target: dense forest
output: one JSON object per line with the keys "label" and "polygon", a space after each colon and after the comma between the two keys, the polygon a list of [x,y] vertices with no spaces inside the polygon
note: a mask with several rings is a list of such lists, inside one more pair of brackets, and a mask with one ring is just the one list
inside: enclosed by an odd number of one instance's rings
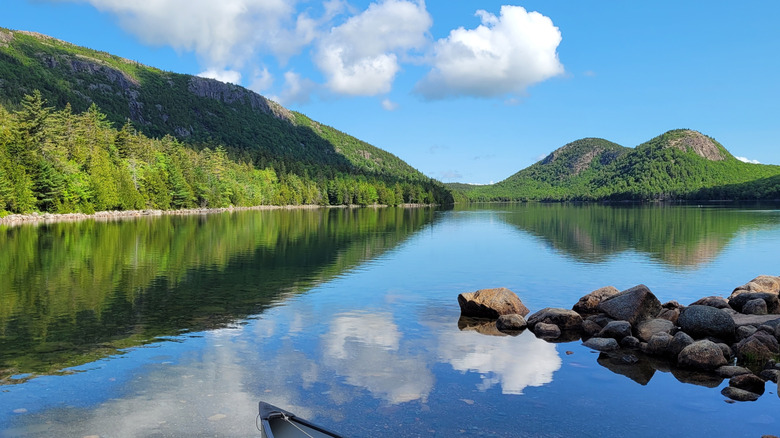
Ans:
{"label": "dense forest", "polygon": [[77,115],[68,105],[60,111],[48,107],[40,92],[25,96],[19,109],[12,112],[0,106],[0,213],[50,212],[54,213],[77,212],[89,213],[102,210],[171,209],[236,206],[313,204],[317,205],[435,203],[444,190],[434,181],[423,182],[383,176],[338,172],[329,167],[322,173],[304,167],[302,175],[291,172],[280,172],[272,167],[256,168],[251,161],[234,160],[224,146],[194,150],[170,136],[154,140],[136,131],[129,121],[120,129],[115,129],[95,104]]}
{"label": "dense forest", "polygon": [[780,199],[780,166],[745,163],[733,157],[720,143],[695,131],[682,129],[670,131],[632,149],[602,139],[590,138],[578,140],[560,148],[542,160],[496,184],[487,186],[450,185],[458,198],[473,201],[659,201],[676,200],[759,200]]}
{"label": "dense forest", "polygon": [[452,194],[440,183],[427,177],[394,155],[286,108],[242,87],[200,77],[161,71],[117,56],[74,45],[43,35],[0,28],[0,150],[0,212],[62,212],[148,208],[167,209],[275,204],[286,205],[308,204],[331,205],[355,204],[452,203]]}

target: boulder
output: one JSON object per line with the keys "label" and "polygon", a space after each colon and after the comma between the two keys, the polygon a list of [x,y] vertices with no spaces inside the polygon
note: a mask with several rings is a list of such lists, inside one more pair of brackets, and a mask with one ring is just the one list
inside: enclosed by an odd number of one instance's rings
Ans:
{"label": "boulder", "polygon": [[694,339],[684,332],[679,330],[674,336],[669,347],[670,352],[673,357],[678,357],[680,352],[686,347],[694,342]]}
{"label": "boulder", "polygon": [[767,304],[765,300],[758,298],[747,301],[742,308],[742,313],[746,314],[759,315],[764,315],[768,314]]}
{"label": "boulder", "polygon": [[724,356],[727,360],[727,361],[730,360],[733,354],[733,351],[729,345],[724,343],[716,343],[716,344],[721,350]]}
{"label": "boulder", "polygon": [[708,340],[700,340],[684,348],[678,355],[678,364],[683,367],[704,370],[713,370],[727,363],[721,349],[714,343]]}
{"label": "boulder", "polygon": [[631,324],[626,321],[611,321],[595,336],[605,338],[613,338],[619,341],[627,336],[632,336]]}
{"label": "boulder", "polygon": [[749,374],[752,372],[748,369],[743,367],[737,366],[733,366],[725,365],[716,369],[715,373],[722,377],[730,378],[738,375],[745,374]]}
{"label": "boulder", "polygon": [[612,286],[606,286],[591,292],[588,294],[580,298],[576,304],[571,309],[583,315],[593,314],[598,312],[597,308],[599,303],[605,299],[615,295],[619,293],[619,290]]}
{"label": "boulder", "polygon": [[711,336],[728,341],[732,341],[735,336],[736,327],[734,321],[728,313],[724,310],[708,306],[696,305],[691,305],[684,310],[681,314],[678,323],[681,329],[695,339],[699,339]]}
{"label": "boulder", "polygon": [[612,338],[606,338],[594,337],[584,342],[583,345],[589,348],[594,350],[603,352],[612,351],[619,349],[619,345],[616,339]]}
{"label": "boulder", "polygon": [[780,293],[780,277],[774,276],[763,275],[755,278],[746,284],[736,288],[733,293],[742,292],[767,292],[776,294]]}
{"label": "boulder", "polygon": [[760,378],[766,381],[771,381],[775,383],[778,383],[780,376],[780,370],[776,369],[766,369],[761,371],[759,375]]}
{"label": "boulder", "polygon": [[582,329],[584,333],[588,336],[595,336],[602,331],[602,327],[595,322],[589,319],[585,319],[582,324]]}
{"label": "boulder", "polygon": [[603,313],[601,313],[597,314],[591,315],[584,319],[595,322],[597,324],[602,328],[606,326],[609,322],[614,321],[614,319],[610,317]]}
{"label": "boulder", "polygon": [[637,336],[641,341],[648,341],[655,333],[666,333],[672,335],[676,329],[675,324],[666,319],[657,318],[642,322],[638,325]]}
{"label": "boulder", "polygon": [[753,334],[757,331],[756,327],[750,326],[741,326],[737,328],[736,333],[736,339],[739,340],[745,339]]}
{"label": "boulder", "polygon": [[518,314],[525,317],[529,312],[527,308],[516,294],[507,288],[495,288],[493,289],[484,289],[468,293],[463,293],[458,296],[458,302],[460,306],[462,316],[497,319],[500,315],[511,314]]}
{"label": "boulder", "polygon": [[561,336],[561,329],[557,325],[545,323],[537,323],[533,328],[533,332],[537,337],[545,339],[553,339],[557,338]]}
{"label": "boulder", "polygon": [[658,355],[662,355],[666,356],[671,354],[670,348],[673,338],[670,334],[661,332],[654,335],[648,340],[644,350],[647,354]]}
{"label": "boulder", "polygon": [[532,328],[539,323],[553,324],[559,327],[562,331],[575,330],[581,330],[583,320],[581,316],[576,312],[572,310],[559,308],[545,308],[532,314],[527,320],[528,325]]}
{"label": "boulder", "polygon": [[658,314],[657,318],[667,320],[671,322],[676,325],[680,314],[682,309],[676,308],[673,309],[662,309],[660,313]]}
{"label": "boulder", "polygon": [[760,395],[731,386],[726,386],[720,393],[731,400],[740,401],[757,401]]}
{"label": "boulder", "polygon": [[527,323],[523,316],[518,314],[508,314],[504,315],[501,315],[496,322],[496,326],[499,331],[504,332],[515,332],[524,330],[527,326]]}
{"label": "boulder", "polygon": [[720,309],[726,308],[730,307],[727,300],[723,297],[719,296],[711,296],[702,298],[691,304],[692,305],[701,305],[713,307]]}
{"label": "boulder", "polygon": [[728,385],[734,387],[741,389],[760,395],[764,394],[765,388],[765,381],[754,374],[741,374],[731,378]]}
{"label": "boulder", "polygon": [[610,317],[617,320],[624,320],[634,325],[645,320],[654,318],[661,312],[661,303],[649,289],[644,285],[640,284],[603,300],[598,306],[599,311],[606,313]]}
{"label": "boulder", "polygon": [[640,348],[641,342],[638,338],[631,336],[627,336],[620,340],[620,343],[621,347],[631,349],[636,349]]}
{"label": "boulder", "polygon": [[736,345],[734,349],[737,357],[740,361],[748,363],[763,363],[775,356],[777,353],[777,348],[775,347],[777,340],[773,338],[769,338],[774,340],[774,345],[769,341],[768,337],[764,332],[758,332],[741,341]]}
{"label": "boulder", "polygon": [[765,301],[768,313],[775,314],[780,310],[780,302],[778,299],[778,294],[766,292],[746,292],[736,293],[732,294],[729,299],[729,305],[736,310],[743,313],[743,308],[747,302],[757,299]]}

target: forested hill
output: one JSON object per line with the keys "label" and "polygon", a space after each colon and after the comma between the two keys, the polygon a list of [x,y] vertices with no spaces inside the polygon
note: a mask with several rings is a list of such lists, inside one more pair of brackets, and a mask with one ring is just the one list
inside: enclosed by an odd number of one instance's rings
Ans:
{"label": "forested hill", "polygon": [[567,144],[533,165],[496,184],[484,186],[450,185],[459,192],[459,197],[474,201],[513,201],[536,200],[546,201],[663,200],[699,200],[780,199],[780,166],[744,163],[731,155],[719,142],[696,131],[682,129],[670,131],[632,149],[602,139],[586,138]]}
{"label": "forested hill", "polygon": [[[20,139],[18,118],[10,117],[31,109],[22,102],[39,90],[41,100],[51,107],[45,114],[53,114],[67,109],[69,114],[100,113],[106,123],[100,127],[140,136],[151,141],[169,136],[168,143],[174,142],[198,152],[221,150],[231,163],[251,166],[255,170],[272,171],[279,182],[273,203],[354,203],[451,202],[451,194],[443,185],[427,177],[394,155],[281,106],[245,88],[209,79],[163,71],[106,53],[81,47],[43,35],[0,28],[0,104],[6,109],[6,128],[14,124],[4,141],[18,144],[31,139]],[[43,208],[36,178],[39,171],[25,168],[37,199],[35,208]],[[67,161],[52,160],[42,155],[57,174],[68,173]],[[197,195],[187,205],[218,206]],[[285,187],[290,175],[296,184],[307,188]],[[241,201],[227,196],[225,202]],[[42,166],[31,162],[24,165]]]}

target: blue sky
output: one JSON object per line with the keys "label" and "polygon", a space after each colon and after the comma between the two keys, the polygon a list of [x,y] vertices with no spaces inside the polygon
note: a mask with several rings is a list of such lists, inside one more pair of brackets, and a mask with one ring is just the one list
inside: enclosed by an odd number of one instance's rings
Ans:
{"label": "blue sky", "polygon": [[446,182],[490,183],[500,181],[572,140],[599,136],[631,148],[670,129],[691,128],[715,138],[737,156],[769,164],[780,164],[780,25],[780,2],[771,1],[665,0],[638,2],[619,0],[497,1],[337,0],[5,0],[0,18],[1,27],[34,31],[174,72],[205,75],[239,83],[310,117],[394,153],[428,175]]}

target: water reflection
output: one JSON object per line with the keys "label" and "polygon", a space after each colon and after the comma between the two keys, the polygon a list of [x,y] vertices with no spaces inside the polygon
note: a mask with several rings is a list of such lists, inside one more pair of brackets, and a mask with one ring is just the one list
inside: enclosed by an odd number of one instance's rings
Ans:
{"label": "water reflection", "polygon": [[[491,332],[486,336],[483,332],[467,329],[459,332],[449,331],[440,331],[437,354],[440,360],[451,365],[455,370],[463,372],[474,372],[482,374],[482,382],[476,387],[481,391],[485,391],[499,385],[503,394],[522,394],[525,388],[542,386],[553,381],[553,374],[560,369],[562,361],[554,345],[537,338],[527,330],[517,336],[498,336]],[[491,324],[495,329],[495,322]]]}
{"label": "water reflection", "polygon": [[384,208],[252,211],[196,216],[169,216],[108,222],[86,221],[0,229],[0,306],[0,384],[24,381],[31,375],[55,373],[64,368],[94,361],[128,347],[141,345],[161,336],[177,335],[183,331],[211,329],[231,324],[356,266],[392,248],[433,219],[432,210]]}
{"label": "water reflection", "polygon": [[427,366],[428,361],[426,357],[409,353],[406,349],[401,349],[401,333],[390,314],[351,313],[337,316],[331,321],[331,329],[324,337],[323,343],[325,352],[323,363],[345,379],[347,384],[366,389],[374,396],[391,404],[397,404],[417,400],[425,401],[434,384],[434,378]]}
{"label": "water reflection", "polygon": [[514,205],[502,207],[508,213],[496,215],[502,220],[542,239],[551,247],[579,260],[590,263],[602,263],[610,257],[628,251],[639,251],[666,265],[681,268],[693,268],[713,260],[734,238],[747,231],[770,227],[777,228],[780,224],[780,216],[756,210],[762,205],[753,206],[754,210],[680,205],[632,205],[628,206],[587,204],[578,205],[530,203],[519,206]]}

